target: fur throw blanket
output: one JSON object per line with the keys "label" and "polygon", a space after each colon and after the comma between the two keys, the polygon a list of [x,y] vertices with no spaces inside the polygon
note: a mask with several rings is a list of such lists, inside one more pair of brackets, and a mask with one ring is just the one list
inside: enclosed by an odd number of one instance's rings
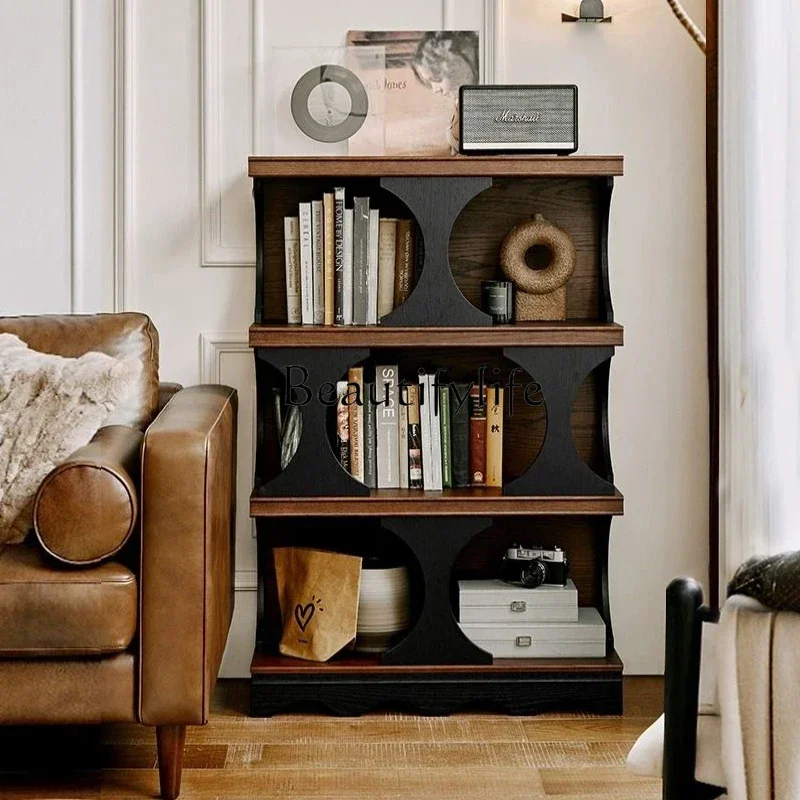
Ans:
{"label": "fur throw blanket", "polygon": [[108,416],[132,388],[143,367],[137,358],[121,360],[91,351],[79,358],[67,358],[33,351],[14,334],[0,334],[0,546],[22,542],[31,527],[33,503],[37,490],[47,474],[72,453],[89,442]]}

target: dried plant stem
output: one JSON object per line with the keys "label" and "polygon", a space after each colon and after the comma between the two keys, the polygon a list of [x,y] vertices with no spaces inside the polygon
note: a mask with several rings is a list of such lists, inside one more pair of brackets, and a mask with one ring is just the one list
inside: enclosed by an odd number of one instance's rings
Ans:
{"label": "dried plant stem", "polygon": [[668,4],[675,15],[704,53],[706,52],[706,37],[694,22],[685,10],[679,0],[667,0]]}

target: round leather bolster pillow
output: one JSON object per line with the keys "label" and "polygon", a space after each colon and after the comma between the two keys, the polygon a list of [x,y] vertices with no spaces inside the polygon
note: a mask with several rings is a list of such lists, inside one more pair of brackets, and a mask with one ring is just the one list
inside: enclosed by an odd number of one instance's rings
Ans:
{"label": "round leather bolster pillow", "polygon": [[45,478],[37,493],[34,505],[34,528],[39,541],[47,553],[64,564],[81,565],[98,563],[116,554],[125,544],[134,530],[138,514],[136,486],[143,433],[137,429],[120,425],[101,428],[89,444],[77,450]]}

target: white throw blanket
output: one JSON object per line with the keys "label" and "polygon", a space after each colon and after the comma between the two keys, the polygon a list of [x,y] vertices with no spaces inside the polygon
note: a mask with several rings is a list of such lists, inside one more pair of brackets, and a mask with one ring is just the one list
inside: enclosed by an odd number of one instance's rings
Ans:
{"label": "white throw blanket", "polygon": [[729,800],[798,800],[800,796],[800,614],[773,611],[745,596],[735,596],[728,599],[721,614],[717,656],[719,701],[722,724],[722,759]]}

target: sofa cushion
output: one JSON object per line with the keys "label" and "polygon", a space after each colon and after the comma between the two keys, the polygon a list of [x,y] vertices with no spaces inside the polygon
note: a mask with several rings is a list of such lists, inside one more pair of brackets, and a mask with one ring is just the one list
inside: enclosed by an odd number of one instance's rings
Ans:
{"label": "sofa cushion", "polygon": [[143,367],[134,389],[108,420],[106,424],[122,424],[144,429],[152,420],[157,409],[159,391],[158,368],[158,332],[148,316],[140,313],[127,312],[114,314],[74,315],[56,315],[0,317],[0,333],[12,333],[18,336],[33,350],[73,358],[92,351],[100,352],[118,359],[137,358]]}
{"label": "sofa cushion", "polygon": [[123,547],[135,529],[138,512],[137,489],[142,432],[135,428],[117,425],[101,428],[89,444],[75,452],[47,476],[39,488],[34,505],[34,526],[39,543],[53,557],[66,564],[75,565],[98,563],[111,557]]}
{"label": "sofa cushion", "polygon": [[133,573],[122,565],[110,562],[94,567],[68,570],[50,564],[34,545],[7,546],[0,555],[0,657],[31,657],[99,655],[124,651],[132,641],[137,628],[137,586]]}

